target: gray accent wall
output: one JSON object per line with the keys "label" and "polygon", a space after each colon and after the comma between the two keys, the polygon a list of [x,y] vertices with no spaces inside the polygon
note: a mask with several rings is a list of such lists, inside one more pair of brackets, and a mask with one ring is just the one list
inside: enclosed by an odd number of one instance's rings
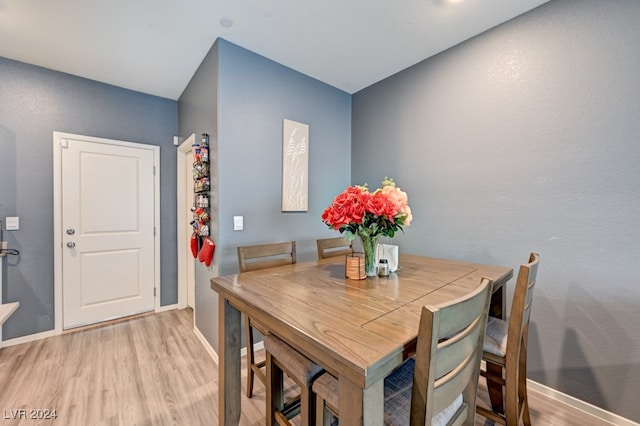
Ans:
{"label": "gray accent wall", "polygon": [[[238,272],[236,246],[296,240],[299,262],[317,259],[316,239],[327,235],[337,236],[321,222],[321,213],[337,194],[350,184],[351,166],[350,148],[351,132],[351,96],[340,90],[223,40],[219,38],[220,50],[219,75],[219,127],[218,142],[220,189],[219,208],[221,249],[220,270],[222,275]],[[309,124],[309,204],[307,212],[281,212],[282,158],[282,127],[284,118]],[[233,215],[244,215],[244,231],[233,231]]]}
{"label": "gray accent wall", "polygon": [[640,2],[633,0],[555,0],[353,95],[352,175],[354,183],[378,184],[385,175],[393,176],[401,188],[407,191],[415,220],[397,240],[401,251],[515,267],[527,261],[530,252],[539,252],[541,260],[533,306],[529,343],[529,377],[535,381],[632,420],[640,421],[640,285],[640,119]]}
{"label": "gray accent wall", "polygon": [[20,301],[20,307],[3,325],[3,340],[11,339],[54,329],[53,192],[53,132],[56,131],[156,145],[160,146],[161,210],[160,215],[161,261],[161,305],[177,304],[176,271],[176,158],[172,138],[177,132],[177,102],[14,61],[0,57],[0,219],[10,216],[20,216],[20,231],[4,231],[4,237],[9,243],[9,247],[20,251],[20,257],[10,256],[4,259],[3,302]]}
{"label": "gray accent wall", "polygon": [[181,136],[186,138],[195,132],[198,144],[202,133],[207,133],[210,137],[210,181],[212,189],[210,194],[211,214],[210,230],[212,239],[217,245],[214,251],[214,257],[209,268],[205,265],[195,260],[195,325],[211,346],[217,353],[218,329],[217,315],[218,309],[218,297],[210,288],[210,277],[218,276],[219,264],[220,242],[218,236],[217,217],[215,205],[217,199],[218,177],[217,131],[218,115],[218,44],[215,42],[178,100],[178,107],[179,127]]}
{"label": "gray accent wall", "polygon": [[[196,325],[214,350],[218,350],[217,295],[210,289],[209,278],[217,273],[224,275],[238,272],[237,259],[237,246],[296,240],[299,262],[317,259],[316,238],[336,235],[321,222],[321,213],[334,196],[350,184],[351,95],[219,38],[179,100],[180,133],[183,137],[208,131],[216,135],[216,176],[213,191],[217,191],[214,212],[219,220],[214,265],[209,272],[199,263],[196,273]],[[286,213],[281,211],[282,155],[282,123],[285,118],[309,124],[309,208],[307,212]],[[233,231],[234,215],[244,216],[244,231]]]}

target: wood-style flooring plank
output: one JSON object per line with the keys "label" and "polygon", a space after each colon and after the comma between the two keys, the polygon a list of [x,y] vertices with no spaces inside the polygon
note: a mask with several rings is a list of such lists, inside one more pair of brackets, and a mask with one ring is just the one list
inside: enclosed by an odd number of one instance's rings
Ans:
{"label": "wood-style flooring plank", "polygon": [[[193,313],[189,308],[138,317],[97,327],[93,327],[45,339],[0,349],[0,420],[2,425],[63,425],[68,426],[105,425],[125,426],[188,425],[218,425],[217,401],[218,385],[217,367],[193,332]],[[608,424],[587,414],[540,394],[530,391],[531,416],[534,425],[559,426],[595,426]],[[240,421],[241,426],[256,426],[265,424],[265,389],[261,382],[256,381],[253,398],[241,397],[242,411]],[[30,414],[43,414],[32,410],[56,410],[57,420],[30,419]],[[485,425],[485,420],[478,415],[475,426]],[[481,381],[480,398],[487,395]],[[241,371],[246,374],[244,359]],[[257,356],[264,356],[259,350]]]}

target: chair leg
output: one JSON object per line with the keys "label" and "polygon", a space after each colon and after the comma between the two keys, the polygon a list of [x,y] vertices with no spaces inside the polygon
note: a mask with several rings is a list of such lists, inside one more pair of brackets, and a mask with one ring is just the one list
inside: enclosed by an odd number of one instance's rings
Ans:
{"label": "chair leg", "polygon": [[296,381],[296,383],[300,388],[300,396],[296,399],[285,403],[284,371],[280,365],[274,359],[270,352],[266,351],[266,422],[267,426],[280,425],[292,426],[290,419],[300,414],[300,426],[313,426],[318,418],[316,416],[316,400],[310,384],[308,386]]}
{"label": "chair leg", "polygon": [[505,380],[504,390],[505,394],[505,402],[504,411],[506,422],[506,426],[516,426],[518,425],[521,412],[520,411],[520,379],[521,375],[520,366],[520,360],[507,360]]}
{"label": "chair leg", "polygon": [[[317,394],[311,394],[315,396],[316,404],[314,408],[315,412],[316,420],[315,424],[319,426],[330,426],[334,416],[337,417],[339,416],[333,412],[333,408],[330,409],[328,404],[326,400],[321,396]],[[313,393],[313,386],[312,391]]]}
{"label": "chair leg", "polygon": [[523,424],[526,426],[531,426],[531,420],[529,412],[528,400],[526,398],[523,402],[522,414]]}
{"label": "chair leg", "polygon": [[266,425],[271,426],[274,424],[279,424],[280,422],[275,415],[276,412],[280,413],[284,406],[284,386],[283,382],[284,378],[282,369],[273,361],[272,355],[268,352],[266,354],[266,411]]}
{"label": "chair leg", "polygon": [[311,386],[307,387],[301,386],[301,426],[312,426],[315,424],[316,414],[316,399],[313,394]]}
{"label": "chair leg", "polygon": [[246,393],[248,398],[251,398],[253,392],[254,372],[252,366],[255,362],[254,355],[254,341],[253,336],[252,329],[249,318],[245,315],[245,328],[246,344],[247,376],[247,386]]}
{"label": "chair leg", "polygon": [[486,361],[487,388],[491,403],[492,410],[499,413],[504,413],[503,385],[489,379],[490,376],[503,378],[503,366]]}
{"label": "chair leg", "polygon": [[316,425],[329,426],[331,419],[331,412],[327,409],[324,398],[318,395],[316,397],[316,408],[315,406],[316,414]]}
{"label": "chair leg", "polygon": [[527,341],[526,336],[522,340],[519,362],[519,372],[518,385],[519,405],[521,410],[523,422],[525,426],[531,426],[531,421],[529,411],[527,389]]}

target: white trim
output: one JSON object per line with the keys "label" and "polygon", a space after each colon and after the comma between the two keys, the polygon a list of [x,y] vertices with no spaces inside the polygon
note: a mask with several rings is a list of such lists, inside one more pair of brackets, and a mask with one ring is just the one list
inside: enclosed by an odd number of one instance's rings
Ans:
{"label": "white trim", "polygon": [[[254,344],[254,353],[263,349],[264,348],[264,344],[263,341],[260,341]],[[246,356],[247,352],[247,350],[246,346],[242,348],[241,349],[241,356]]]}
{"label": "white trim", "polygon": [[[9,303],[0,304],[0,326],[17,310],[20,305],[20,302],[7,302]],[[2,269],[0,266],[0,274],[2,273]],[[0,333],[0,342],[2,341]],[[1,331],[1,326],[0,329]]]}
{"label": "white trim", "polygon": [[580,410],[597,418],[608,424],[619,426],[640,426],[640,424],[627,419],[586,402],[531,380],[527,378],[528,387],[529,391],[534,391],[544,395],[556,401],[561,402],[573,408]]}
{"label": "white trim", "polygon": [[194,326],[193,330],[196,336],[200,341],[205,349],[212,359],[218,366],[219,364],[219,359],[218,355],[211,345],[209,343],[204,336],[196,326],[194,324]]}
{"label": "white trim", "polygon": [[61,201],[62,197],[61,188],[62,173],[61,148],[60,142],[64,134],[62,133],[54,132],[53,145],[53,221],[54,243],[54,329],[59,335],[63,329],[63,309],[62,296],[63,292],[62,285],[62,232]]}
{"label": "white trim", "polygon": [[[194,323],[193,330],[197,337],[200,341],[205,349],[216,364],[219,364],[219,359],[218,355]],[[254,344],[254,353],[264,348],[263,340]],[[247,351],[245,347],[241,348],[240,356],[246,356]]]}
{"label": "white trim", "polygon": [[[186,308],[188,303],[188,287],[187,270],[188,266],[190,249],[186,244],[187,238],[186,232],[184,224],[190,222],[184,207],[187,203],[187,198],[188,194],[185,193],[187,171],[186,166],[185,157],[191,150],[196,138],[195,133],[192,133],[185,141],[181,143],[177,149],[177,156],[177,221],[176,225],[177,231],[177,239],[178,299],[178,303],[179,309]],[[195,316],[195,305],[194,308],[194,318]]]}
{"label": "white trim", "polygon": [[55,330],[48,330],[50,331],[41,332],[33,334],[23,336],[3,341],[2,343],[2,347],[7,347],[30,342],[47,338],[55,336],[62,334],[62,333]]}
{"label": "white trim", "polygon": [[180,309],[178,304],[171,304],[173,305],[168,305],[162,306],[158,309],[160,310],[156,310],[156,313],[164,312],[172,310]]}
{"label": "white trim", "polygon": [[[160,249],[161,245],[160,197],[161,199],[160,182],[160,175],[161,171],[160,164],[160,146],[153,146],[154,158],[154,214],[155,232],[154,245],[155,273],[155,287],[156,291],[155,296],[155,312],[159,312],[161,308],[161,269],[160,265],[161,259],[161,253]],[[134,144],[135,147],[141,147],[142,144]],[[143,145],[147,147],[151,145]]]}
{"label": "white trim", "polygon": [[156,292],[154,303],[154,312],[160,312],[161,305],[160,246],[160,236],[161,232],[160,225],[160,146],[153,145],[94,137],[53,131],[53,212],[54,254],[54,331],[58,334],[63,332],[62,273],[62,226],[61,203],[62,195],[61,191],[62,175],[62,144],[63,139],[78,139],[97,143],[151,150],[154,154],[154,217],[155,227],[154,250],[154,285]]}

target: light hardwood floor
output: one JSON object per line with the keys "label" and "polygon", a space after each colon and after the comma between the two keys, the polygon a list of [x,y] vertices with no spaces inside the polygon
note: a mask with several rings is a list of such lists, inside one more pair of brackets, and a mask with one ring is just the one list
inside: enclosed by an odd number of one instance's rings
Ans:
{"label": "light hardwood floor", "polygon": [[[193,317],[190,309],[159,313],[1,349],[0,354],[0,417],[3,425],[34,425],[38,424],[77,425],[187,425],[218,425],[217,404],[218,377],[217,368],[193,332]],[[609,424],[537,393],[531,391],[531,417],[534,425],[554,425],[584,426]],[[251,400],[242,395],[242,413],[240,425],[264,425],[264,388],[258,380]],[[31,415],[42,416],[48,412],[35,410],[55,410],[56,420],[30,420]],[[475,425],[485,425],[484,419],[478,418]],[[480,398],[484,391],[481,385]]]}

